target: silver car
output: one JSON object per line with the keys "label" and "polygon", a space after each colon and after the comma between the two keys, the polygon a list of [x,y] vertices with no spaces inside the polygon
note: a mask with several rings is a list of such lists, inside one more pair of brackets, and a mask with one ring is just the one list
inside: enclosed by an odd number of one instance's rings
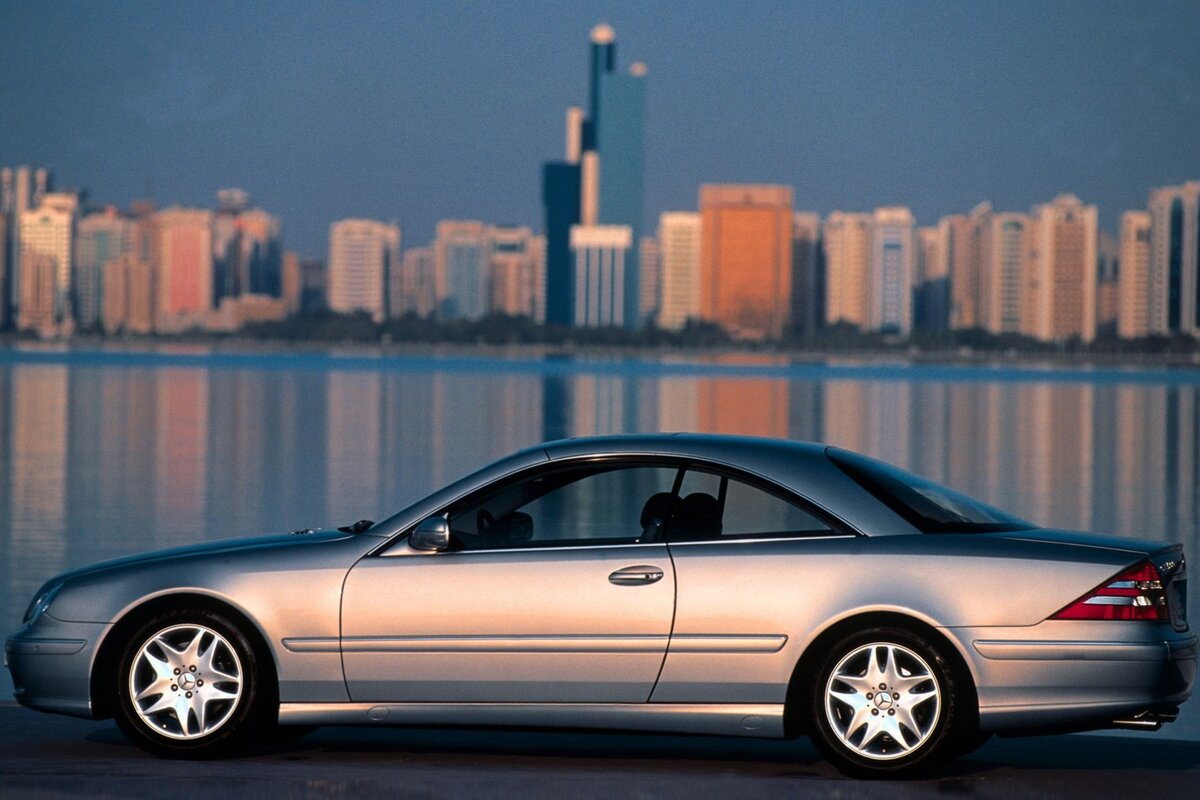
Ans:
{"label": "silver car", "polygon": [[128,737],[157,755],[208,756],[326,724],[585,727],[775,738],[808,735],[837,768],[855,775],[906,775],[931,769],[981,744],[989,735],[1120,727],[1155,729],[1176,716],[1194,681],[1198,647],[1185,618],[1186,571],[1181,547],[1042,529],[929,481],[866,457],[832,447],[775,440],[683,434],[576,439],[525,449],[454,483],[382,522],[263,538],[223,541],[118,560],[57,576],[40,589],[4,651],[20,702],[32,708],[91,718],[114,717]]}

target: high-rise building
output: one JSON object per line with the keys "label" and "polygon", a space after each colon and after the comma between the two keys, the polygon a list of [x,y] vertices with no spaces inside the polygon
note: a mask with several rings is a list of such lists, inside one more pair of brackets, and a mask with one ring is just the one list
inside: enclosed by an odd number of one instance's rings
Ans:
{"label": "high-rise building", "polygon": [[[37,255],[46,255],[54,262],[54,323],[69,323],[73,320],[70,305],[73,249],[77,196],[67,193],[45,193],[38,207],[24,211],[20,216],[20,262]],[[45,266],[44,260],[39,258],[37,267],[27,271],[24,266],[18,265],[18,319],[22,318],[20,306],[26,299],[41,298],[44,287],[40,284],[35,292],[28,294],[20,291],[19,284],[26,274],[40,276]]]}
{"label": "high-rise building", "polygon": [[9,305],[11,277],[12,270],[10,266],[9,233],[9,216],[6,212],[0,211],[0,332],[8,328],[10,303]]}
{"label": "high-rise building", "polygon": [[327,308],[327,279],[326,264],[318,259],[304,259],[300,261],[301,284],[301,311],[307,313]]}
{"label": "high-rise building", "polygon": [[157,319],[156,307],[157,299],[155,271],[151,264],[132,252],[110,260],[103,264],[103,293],[102,324],[106,334],[127,333],[144,335],[154,331]]}
{"label": "high-rise building", "polygon": [[328,276],[328,306],[335,312],[347,314],[363,311],[368,313],[378,323],[386,318],[386,283],[391,264],[399,259],[401,234],[398,226],[367,219],[349,219],[332,223],[330,230],[330,244]]}
{"label": "high-rise building", "polygon": [[35,208],[41,205],[46,197],[51,191],[51,181],[49,171],[43,167],[38,167],[34,173],[34,189],[31,202],[31,206]]}
{"label": "high-rise building", "polygon": [[701,221],[701,316],[722,326],[736,337],[752,339],[779,338],[790,322],[792,257],[792,191],[790,187],[766,185],[702,185],[699,194]]}
{"label": "high-rise building", "polygon": [[792,248],[792,297],[791,322],[793,330],[804,336],[812,336],[823,326],[824,318],[825,280],[821,236],[821,222],[819,214],[811,212],[796,212],[793,217]]}
{"label": "high-rise building", "polygon": [[976,234],[980,237],[978,286],[979,310],[979,326],[994,334],[1018,333],[1023,329],[1024,285],[1028,271],[1027,256],[1029,248],[1027,242],[1028,216],[1020,213],[989,213]]}
{"label": "high-rise building", "polygon": [[78,223],[77,230],[73,284],[74,290],[75,316],[79,327],[85,329],[92,328],[101,322],[103,307],[103,290],[104,264],[131,251],[134,243],[134,225],[112,206],[103,210],[85,215]]}
{"label": "high-rise building", "polygon": [[1026,285],[1033,293],[1032,318],[1026,321],[1026,333],[1044,341],[1059,341],[1074,337],[1089,343],[1096,336],[1097,247],[1097,210],[1095,206],[1085,206],[1076,196],[1065,194],[1048,203],[1035,207],[1033,213],[1036,223],[1032,248],[1031,285]]}
{"label": "high-rise building", "polygon": [[22,251],[17,327],[21,331],[35,331],[44,336],[51,336],[57,333],[60,320],[57,301],[58,287],[57,281],[58,261],[53,254],[33,248],[28,248]]}
{"label": "high-rise building", "polygon": [[950,327],[956,330],[983,328],[983,319],[980,278],[981,268],[981,246],[982,232],[987,225],[991,214],[991,203],[979,203],[968,215],[959,214],[944,218],[938,225],[946,227],[946,252],[951,294],[950,315]]}
{"label": "high-rise building", "polygon": [[550,162],[543,165],[542,198],[545,214],[546,260],[546,320],[548,324],[569,325],[573,324],[574,294],[573,278],[574,272],[570,246],[570,229],[580,223],[581,185],[580,164],[576,162]]}
{"label": "high-rise building", "polygon": [[1200,332],[1200,181],[1190,181],[1180,186],[1161,187],[1151,191],[1149,201],[1151,222],[1150,263],[1150,302],[1148,328],[1155,333],[1183,332],[1192,333]]}
{"label": "high-rise building", "polygon": [[575,324],[581,327],[625,327],[628,313],[636,313],[636,305],[631,309],[626,305],[627,295],[624,290],[627,265],[633,253],[633,231],[629,226],[579,225],[571,229],[571,249],[575,259],[575,271],[574,284],[576,293],[574,314]]}
{"label": "high-rise building", "polygon": [[410,248],[404,252],[402,275],[402,304],[397,313],[402,316],[411,313],[423,318],[430,317],[436,309],[436,257],[434,247]]}
{"label": "high-rise building", "polygon": [[488,279],[489,285],[489,310],[496,313],[536,319],[539,305],[540,267],[536,238],[528,227],[506,226],[492,226],[489,231],[490,238]]}
{"label": "high-rise building", "polygon": [[545,324],[546,320],[546,238],[542,235],[535,235],[530,242],[531,258],[533,265],[534,284],[533,295],[533,320],[539,324]]}
{"label": "high-rise building", "polygon": [[488,226],[484,222],[445,220],[437,224],[435,245],[438,312],[442,319],[480,319],[489,312],[489,287],[490,239]]}
{"label": "high-rise building", "polygon": [[[599,112],[593,128],[600,165],[599,196],[599,224],[631,227],[634,243],[640,242],[643,218],[644,148],[644,99],[646,67],[640,62],[635,62],[626,75],[613,69],[600,76]],[[631,253],[625,276],[625,307],[631,310],[640,308],[639,294],[641,289],[640,254],[635,248]],[[625,328],[640,329],[643,321],[640,314],[628,313],[625,320]]]}
{"label": "high-rise building", "polygon": [[823,229],[826,277],[825,320],[827,325],[849,324],[864,330],[870,326],[869,314],[871,287],[870,263],[872,243],[870,214],[833,211],[826,219]]}
{"label": "high-rise building", "polygon": [[251,207],[250,194],[239,188],[220,189],[217,194],[218,206],[213,218],[213,243],[214,305],[222,298],[251,294],[267,295],[277,297],[282,294],[282,248],[281,223],[277,218],[265,211]]}
{"label": "high-rise building", "polygon": [[0,173],[0,215],[7,215],[7,285],[2,287],[5,293],[0,303],[5,306],[6,318],[15,324],[19,302],[19,289],[21,252],[20,239],[23,214],[34,206],[33,197],[32,170],[27,166],[19,166],[15,169],[5,167]]}
{"label": "high-rise building", "polygon": [[1099,231],[1098,236],[1097,257],[1098,261],[1097,268],[1096,323],[1097,336],[1112,337],[1117,335],[1118,306],[1119,254],[1117,241],[1105,231]]}
{"label": "high-rise building", "polygon": [[640,241],[638,262],[640,271],[639,310],[643,324],[656,324],[660,301],[660,278],[661,260],[660,245],[658,239],[652,236],[643,236]]}
{"label": "high-rise building", "polygon": [[902,207],[882,207],[875,210],[872,219],[872,238],[871,301],[869,313],[869,326],[872,330],[909,335],[912,327],[912,293],[915,269],[914,220],[909,209]]}
{"label": "high-rise building", "polygon": [[218,304],[222,298],[240,295],[239,275],[241,271],[238,263],[241,252],[237,219],[237,215],[244,208],[239,201],[244,200],[248,205],[248,195],[240,189],[223,189],[218,192],[218,207],[213,219],[212,247],[213,251],[214,299]]}
{"label": "high-rise building", "polygon": [[0,214],[11,214],[15,206],[15,192],[14,173],[11,167],[4,167],[0,169]]}
{"label": "high-rise building", "polygon": [[205,326],[214,307],[213,292],[213,259],[212,250],[213,214],[210,210],[172,207],[154,214],[154,248],[153,265],[157,271],[155,278],[157,320],[155,327],[159,331],[175,332]]}
{"label": "high-rise building", "polygon": [[679,330],[690,320],[699,318],[701,313],[701,218],[699,213],[687,211],[664,212],[660,215],[658,231],[660,270],[660,295],[658,319],[659,327],[669,330]]}
{"label": "high-rise building", "polygon": [[[640,242],[643,198],[645,65],[636,61],[625,75],[616,69],[615,33],[608,24],[599,24],[591,31],[591,55],[589,67],[589,102],[586,117],[579,108],[568,109],[565,161],[543,164],[542,196],[546,217],[546,319],[553,324],[573,324],[572,314],[579,291],[571,284],[575,271],[571,257],[570,235],[571,226],[626,226],[632,230],[635,242]],[[641,277],[636,246],[625,258],[623,307],[630,310],[640,308]],[[640,313],[625,313],[623,326],[634,329],[643,324]]]}
{"label": "high-rise building", "polygon": [[1145,211],[1126,211],[1121,216],[1119,248],[1118,299],[1118,335],[1122,338],[1136,338],[1145,336],[1152,332],[1150,325],[1151,286],[1150,282],[1151,214]]}
{"label": "high-rise building", "polygon": [[298,254],[292,251],[284,251],[282,258],[281,285],[284,306],[289,316],[297,314],[301,310],[302,300],[302,277],[299,258]]}
{"label": "high-rise building", "polygon": [[238,283],[243,294],[248,293],[277,297],[281,295],[282,251],[282,225],[276,217],[260,209],[250,209],[238,214],[237,222],[239,254],[238,261],[239,276]]}
{"label": "high-rise building", "polygon": [[940,224],[936,226],[923,227],[916,229],[916,269],[914,297],[914,328],[921,331],[940,332],[948,329],[950,306],[950,286],[947,245],[949,230],[948,224]]}

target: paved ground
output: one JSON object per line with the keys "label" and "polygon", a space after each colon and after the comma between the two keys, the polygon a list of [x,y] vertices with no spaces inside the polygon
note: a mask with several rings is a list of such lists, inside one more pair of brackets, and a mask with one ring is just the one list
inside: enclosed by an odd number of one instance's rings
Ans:
{"label": "paved ground", "polygon": [[785,742],[669,736],[489,731],[326,728],[291,744],[251,756],[218,762],[182,762],[153,759],[129,744],[111,722],[90,722],[41,714],[0,703],[0,797],[117,797],[226,798],[238,796],[277,798],[304,797],[621,797],[877,797],[900,798],[954,794],[982,797],[1190,797],[1200,785],[1200,744],[1166,739],[1163,735],[1077,736],[994,741],[934,781],[867,783],[845,780],[818,758],[806,740]]}

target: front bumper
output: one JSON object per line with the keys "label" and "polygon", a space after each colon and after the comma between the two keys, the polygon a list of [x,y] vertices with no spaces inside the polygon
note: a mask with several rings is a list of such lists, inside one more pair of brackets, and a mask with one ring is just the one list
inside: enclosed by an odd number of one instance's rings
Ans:
{"label": "front bumper", "polygon": [[15,689],[14,697],[22,705],[39,710],[88,718],[94,717],[91,700],[90,677],[97,647],[110,625],[102,623],[66,623],[44,614],[38,620],[16,632],[5,641],[4,664],[10,671]]}
{"label": "front bumper", "polygon": [[[997,732],[1031,730],[1103,728],[1150,713],[1160,723],[1173,717],[1166,711],[1189,699],[1195,679],[1200,646],[1195,635],[1150,630],[1140,623],[1128,623],[1124,631],[1114,631],[1112,622],[1053,622],[1022,629],[974,629],[965,636],[977,681],[982,729]],[[1130,633],[1129,639],[1113,639],[1113,632]]]}

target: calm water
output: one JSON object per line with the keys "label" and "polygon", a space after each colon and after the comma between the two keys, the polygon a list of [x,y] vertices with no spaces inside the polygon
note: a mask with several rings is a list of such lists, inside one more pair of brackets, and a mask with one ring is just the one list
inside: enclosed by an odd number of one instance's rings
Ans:
{"label": "calm water", "polygon": [[[540,441],[577,435],[676,430],[751,434],[830,442],[873,455],[939,480],[1042,524],[1184,543],[1190,556],[1200,555],[1200,375],[1197,371],[810,365],[741,360],[721,362],[401,357],[220,355],[178,350],[156,354],[58,351],[28,348],[0,350],[0,630],[14,630],[31,595],[46,578],[70,567],[151,548],[386,516],[431,490],[505,453]],[[1167,735],[1200,738],[1200,701],[1194,701]],[[1199,591],[1192,591],[1190,617],[1200,621]],[[11,693],[6,671],[0,691]]]}

